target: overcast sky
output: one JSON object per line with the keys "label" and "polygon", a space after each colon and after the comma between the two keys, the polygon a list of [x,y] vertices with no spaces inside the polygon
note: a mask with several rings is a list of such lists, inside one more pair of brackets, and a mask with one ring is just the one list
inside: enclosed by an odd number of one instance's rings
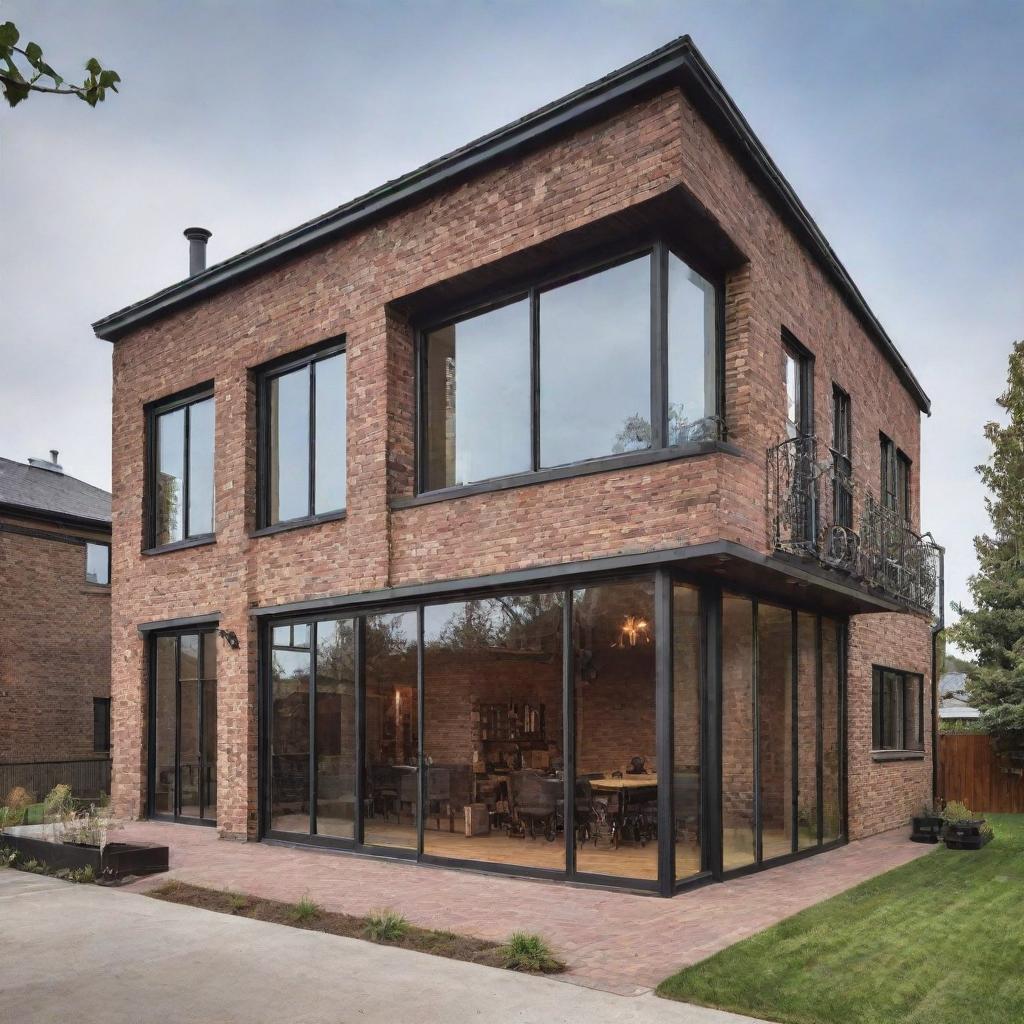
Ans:
{"label": "overcast sky", "polygon": [[229,0],[0,1],[0,20],[12,19],[60,72],[93,55],[122,74],[124,91],[93,111],[71,98],[37,96],[0,116],[0,453],[19,460],[57,448],[67,472],[107,488],[110,482],[110,344],[93,339],[89,322],[185,276],[188,253],[181,229],[195,223],[211,228],[210,259],[215,262],[432,159],[687,32],[692,36],[827,236],[933,400],[933,416],[923,423],[923,523],[947,548],[947,596],[962,601],[973,564],[972,536],[987,525],[974,466],[987,455],[981,426],[994,415],[1009,348],[1024,328],[1024,3],[636,2],[336,2]]}

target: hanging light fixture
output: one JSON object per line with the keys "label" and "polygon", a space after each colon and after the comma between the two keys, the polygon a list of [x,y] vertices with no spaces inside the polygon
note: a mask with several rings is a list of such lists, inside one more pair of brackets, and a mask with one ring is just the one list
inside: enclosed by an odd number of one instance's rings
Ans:
{"label": "hanging light fixture", "polygon": [[650,645],[651,641],[650,628],[649,623],[641,616],[630,615],[625,617],[621,627],[619,643],[613,645],[622,648]]}

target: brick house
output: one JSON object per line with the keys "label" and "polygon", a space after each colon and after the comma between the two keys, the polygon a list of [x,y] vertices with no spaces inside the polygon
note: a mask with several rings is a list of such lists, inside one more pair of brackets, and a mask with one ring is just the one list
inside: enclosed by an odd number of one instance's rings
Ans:
{"label": "brick house", "polygon": [[38,797],[59,781],[70,782],[83,796],[109,790],[110,708],[110,583],[111,497],[108,492],[64,474],[54,450],[49,460],[31,458],[27,464],[0,458],[0,749],[0,800],[15,785],[25,786]]}
{"label": "brick house", "polygon": [[190,229],[191,276],[93,325],[114,347],[114,796],[122,811],[217,826],[225,837],[315,845],[671,894],[677,889],[818,851],[901,824],[933,793],[932,609],[941,579],[941,551],[919,533],[919,419],[929,400],[822,235],[691,41],[686,37],[408,175],[207,270],[203,229]]}

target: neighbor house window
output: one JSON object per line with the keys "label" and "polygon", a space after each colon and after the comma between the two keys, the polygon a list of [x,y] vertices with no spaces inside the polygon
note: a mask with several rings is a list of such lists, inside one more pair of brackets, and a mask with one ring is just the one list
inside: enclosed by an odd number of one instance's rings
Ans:
{"label": "neighbor house window", "polygon": [[85,576],[88,583],[106,586],[110,584],[110,545],[102,543],[90,543],[85,544],[86,554],[86,569]]}
{"label": "neighbor house window", "polygon": [[873,750],[897,750],[922,751],[924,745],[923,722],[923,679],[922,675],[874,666],[873,674]]}
{"label": "neighbor house window", "polygon": [[151,534],[150,545],[156,547],[212,536],[214,529],[214,401],[211,387],[200,392],[161,403],[152,410]]}
{"label": "neighbor house window", "polygon": [[885,507],[898,513],[902,522],[909,524],[911,516],[911,462],[904,452],[898,449],[893,441],[885,435],[880,434],[881,489],[882,502]]}
{"label": "neighbor house window", "polygon": [[835,525],[850,529],[853,525],[852,454],[852,429],[850,396],[837,385],[833,385],[833,436],[831,450],[833,466],[833,513]]}
{"label": "neighbor house window", "polygon": [[111,702],[110,698],[93,698],[93,750],[97,752],[106,752],[110,750],[110,710]]}
{"label": "neighbor house window", "polygon": [[275,364],[260,373],[261,418],[261,527],[273,526],[282,523],[341,513],[346,505],[347,355],[343,344],[335,341],[280,364]]}
{"label": "neighbor house window", "polygon": [[559,280],[540,282],[505,300],[425,331],[422,336],[422,407],[421,490],[432,490],[567,465],[594,459],[717,437],[717,288],[671,251],[660,244],[650,251]]}

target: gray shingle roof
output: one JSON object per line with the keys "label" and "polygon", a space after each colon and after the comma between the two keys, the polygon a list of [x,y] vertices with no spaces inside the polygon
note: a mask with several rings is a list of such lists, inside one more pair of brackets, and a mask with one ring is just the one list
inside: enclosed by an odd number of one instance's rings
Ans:
{"label": "gray shingle roof", "polygon": [[52,514],[111,523],[111,493],[64,474],[42,469],[0,457],[0,504],[12,505]]}

